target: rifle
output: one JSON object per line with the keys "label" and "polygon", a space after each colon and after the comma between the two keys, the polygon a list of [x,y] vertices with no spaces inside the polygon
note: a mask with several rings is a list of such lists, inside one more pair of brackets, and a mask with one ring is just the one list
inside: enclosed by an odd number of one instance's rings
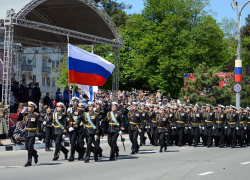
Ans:
{"label": "rifle", "polygon": [[121,137],[121,141],[123,145],[124,151],[125,153],[126,149],[125,151],[124,138],[122,136],[123,135],[120,135]]}

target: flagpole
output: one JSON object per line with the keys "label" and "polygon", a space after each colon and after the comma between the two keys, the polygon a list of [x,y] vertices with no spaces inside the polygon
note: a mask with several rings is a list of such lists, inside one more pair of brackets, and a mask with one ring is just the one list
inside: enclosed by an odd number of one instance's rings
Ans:
{"label": "flagpole", "polygon": [[[68,104],[68,108],[70,105],[70,89],[71,85],[70,87],[71,84],[69,83],[70,81],[70,73],[68,73],[68,87],[69,85],[68,94],[69,100]],[[71,127],[71,122],[70,124],[71,118],[71,113],[69,113],[69,120],[68,124],[69,122],[68,126]],[[68,47],[68,55],[69,53],[69,35],[67,35]],[[68,60],[69,62],[69,59]]]}

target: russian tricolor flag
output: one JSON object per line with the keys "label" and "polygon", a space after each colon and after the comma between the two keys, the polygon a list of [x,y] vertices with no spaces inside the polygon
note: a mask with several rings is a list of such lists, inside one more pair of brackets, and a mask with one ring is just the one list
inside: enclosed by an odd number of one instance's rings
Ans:
{"label": "russian tricolor flag", "polygon": [[94,54],[88,52],[75,46],[69,44],[68,47],[68,67],[69,83],[74,83],[82,85],[95,86],[103,86],[106,82],[112,73],[112,72],[115,67],[114,65],[101,57]]}
{"label": "russian tricolor flag", "polygon": [[235,60],[235,82],[242,82],[242,60]]}

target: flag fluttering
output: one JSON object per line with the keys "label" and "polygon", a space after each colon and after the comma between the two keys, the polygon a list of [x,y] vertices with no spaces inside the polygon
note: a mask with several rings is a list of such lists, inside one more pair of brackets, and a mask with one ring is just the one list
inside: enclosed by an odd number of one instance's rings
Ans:
{"label": "flag fluttering", "polygon": [[112,72],[115,67],[114,65],[103,58],[97,55],[88,52],[82,49],[77,47],[70,44],[68,46],[68,67],[69,83],[75,83],[79,85],[98,86],[103,86],[106,82],[112,73]]}

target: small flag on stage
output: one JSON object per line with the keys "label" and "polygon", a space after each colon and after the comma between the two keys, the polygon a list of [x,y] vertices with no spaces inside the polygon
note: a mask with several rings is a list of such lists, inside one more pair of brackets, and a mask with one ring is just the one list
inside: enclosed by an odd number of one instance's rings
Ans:
{"label": "small flag on stage", "polygon": [[79,85],[98,86],[103,86],[106,82],[112,73],[112,72],[115,67],[114,65],[101,57],[94,54],[88,52],[75,46],[69,44],[68,47],[68,69],[69,83],[75,83]]}

